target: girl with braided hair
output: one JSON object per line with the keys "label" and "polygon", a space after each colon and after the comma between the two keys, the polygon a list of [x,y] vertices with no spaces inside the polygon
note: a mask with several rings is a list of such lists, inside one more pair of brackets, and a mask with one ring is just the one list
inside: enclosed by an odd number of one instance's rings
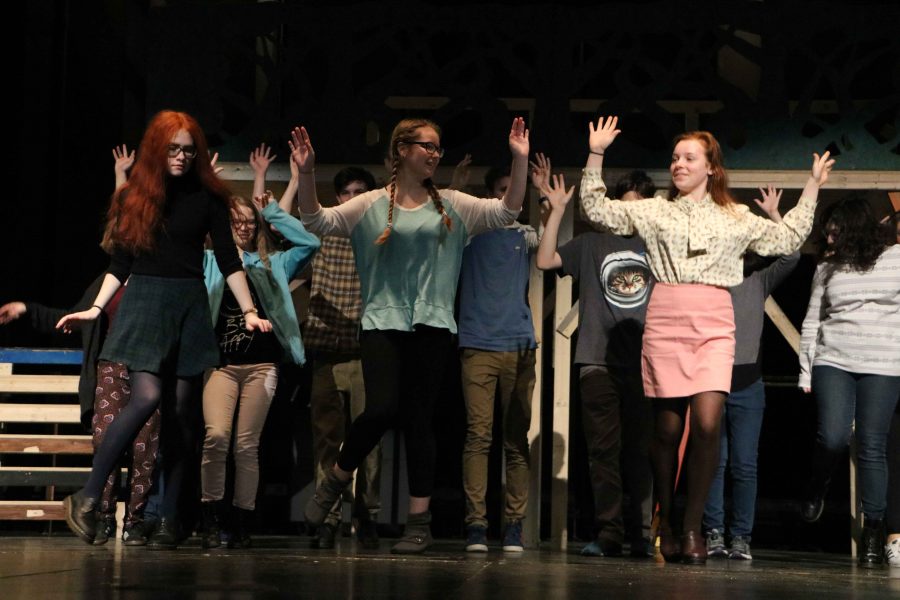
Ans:
{"label": "girl with braided hair", "polygon": [[426,119],[404,119],[393,129],[389,151],[391,178],[387,187],[361,194],[336,207],[322,209],[316,196],[314,170],[315,155],[306,129],[298,126],[292,133],[292,157],[300,171],[299,203],[302,220],[307,229],[319,235],[344,235],[350,238],[360,279],[363,305],[360,340],[362,366],[367,398],[365,411],[354,421],[336,463],[305,508],[307,524],[321,525],[357,468],[389,428],[396,426],[405,433],[410,496],[409,515],[404,537],[391,550],[396,553],[421,553],[431,544],[429,503],[433,488],[435,447],[432,426],[432,406],[440,393],[445,357],[451,348],[451,337],[457,330],[453,309],[464,246],[470,236],[512,224],[521,208],[525,193],[529,147],[528,132],[522,118],[515,118],[508,137],[512,155],[511,182],[504,199],[479,199],[454,190],[437,190],[431,179],[444,152],[440,145],[440,128]]}

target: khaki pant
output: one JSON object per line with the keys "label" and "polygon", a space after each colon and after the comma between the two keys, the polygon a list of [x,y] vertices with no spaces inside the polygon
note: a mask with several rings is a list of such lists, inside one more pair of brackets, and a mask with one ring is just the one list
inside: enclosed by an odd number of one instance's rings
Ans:
{"label": "khaki pant", "polygon": [[202,501],[217,501],[224,498],[227,454],[230,448],[233,426],[235,442],[234,452],[235,474],[233,505],[244,510],[254,510],[259,477],[258,452],[260,436],[277,386],[277,367],[271,363],[244,365],[232,365],[212,370],[203,388],[203,412],[206,432],[201,465]]}
{"label": "khaki pant", "polygon": [[535,350],[528,350],[504,352],[463,349],[461,360],[462,387],[467,411],[467,433],[463,456],[463,478],[467,504],[466,525],[487,526],[485,498],[487,486],[488,456],[492,440],[495,394],[498,387],[501,401],[503,428],[503,445],[506,461],[506,492],[505,515],[507,521],[522,520],[526,513],[529,483],[529,454],[527,436],[531,418],[531,401],[535,380]]}
{"label": "khaki pant", "polygon": [[[349,424],[364,412],[366,399],[360,360],[341,355],[318,354],[313,362],[312,386],[310,403],[314,457],[316,468],[316,486],[320,485],[328,471],[335,463],[345,439]],[[375,518],[380,508],[380,473],[382,447],[380,441],[356,472],[354,515]],[[340,504],[338,502],[325,521],[334,526],[341,521]],[[354,501],[352,486],[348,486],[347,501]],[[349,403],[349,420],[345,407]]]}

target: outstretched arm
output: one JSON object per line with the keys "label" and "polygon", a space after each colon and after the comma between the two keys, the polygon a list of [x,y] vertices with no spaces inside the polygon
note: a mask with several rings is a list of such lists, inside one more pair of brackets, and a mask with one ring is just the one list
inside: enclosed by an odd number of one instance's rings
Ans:
{"label": "outstretched arm", "polygon": [[299,169],[292,157],[289,160],[289,164],[291,176],[288,182],[286,189],[278,203],[281,209],[290,214],[294,213],[293,212],[299,186]]}
{"label": "outstretched arm", "polygon": [[765,256],[788,254],[798,249],[809,234],[812,228],[819,188],[826,183],[835,161],[829,158],[827,150],[822,156],[814,154],[810,176],[802,192],[798,204],[777,223],[756,217],[758,222],[754,237],[748,246],[750,250]]}
{"label": "outstretched arm", "polygon": [[308,132],[305,127],[301,126],[293,129],[289,143],[291,150],[291,158],[297,165],[299,174],[298,187],[299,210],[301,214],[312,214],[318,212],[321,206],[317,198],[314,173],[315,167],[315,155]]}
{"label": "outstretched arm", "polygon": [[566,208],[574,193],[574,185],[566,189],[564,175],[553,175],[551,184],[545,186],[541,192],[548,198],[550,210],[538,248],[536,256],[536,264],[540,270],[558,269],[562,267],[563,261],[557,250],[559,228]]}
{"label": "outstretched arm", "polygon": [[503,199],[504,204],[509,210],[516,211],[521,210],[525,194],[528,171],[529,139],[529,132],[525,125],[524,118],[516,117],[513,121],[509,136],[509,146],[513,157],[510,172],[510,184]]}
{"label": "outstretched arm", "polygon": [[121,146],[113,148],[112,152],[114,159],[115,187],[117,189],[126,183],[128,170],[132,167],[135,161],[135,151],[133,150],[129,153],[125,144],[122,144]]}
{"label": "outstretched arm", "polygon": [[252,193],[253,197],[261,196],[264,194],[266,185],[266,174],[271,163],[278,155],[271,155],[271,148],[267,147],[265,143],[262,143],[250,153],[249,163],[254,172],[254,180]]}
{"label": "outstretched arm", "polygon": [[56,325],[56,329],[61,329],[67,333],[71,333],[73,326],[79,321],[89,321],[97,319],[101,313],[103,308],[115,294],[122,283],[118,278],[110,273],[107,273],[91,307],[83,311],[68,314],[60,319]]}

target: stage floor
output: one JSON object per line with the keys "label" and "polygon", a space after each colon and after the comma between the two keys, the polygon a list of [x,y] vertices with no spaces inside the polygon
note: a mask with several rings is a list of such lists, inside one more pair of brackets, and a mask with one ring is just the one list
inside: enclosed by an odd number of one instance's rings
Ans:
{"label": "stage floor", "polygon": [[69,536],[52,537],[0,537],[0,600],[58,598],[127,599],[211,598],[400,598],[407,599],[462,598],[469,600],[593,598],[724,600],[774,599],[825,600],[833,598],[882,599],[900,592],[900,569],[859,570],[848,556],[755,550],[755,560],[750,563],[722,560],[711,561],[704,567],[669,565],[651,560],[584,558],[577,554],[580,545],[566,553],[536,549],[514,557],[494,548],[487,554],[475,555],[463,553],[461,540],[441,541],[425,557],[397,557],[389,554],[390,540],[383,540],[380,551],[362,552],[348,539],[341,540],[337,551],[310,550],[307,538],[258,537],[254,549],[201,551],[195,539],[175,551],[151,551],[141,548],[126,548],[116,542],[94,549]]}

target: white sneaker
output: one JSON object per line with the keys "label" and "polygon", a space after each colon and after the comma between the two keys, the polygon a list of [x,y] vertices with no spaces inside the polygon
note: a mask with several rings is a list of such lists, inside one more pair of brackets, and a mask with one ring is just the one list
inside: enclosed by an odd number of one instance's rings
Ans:
{"label": "white sneaker", "polygon": [[900,568],[900,537],[888,543],[884,547],[885,557],[887,562],[890,567]]}

